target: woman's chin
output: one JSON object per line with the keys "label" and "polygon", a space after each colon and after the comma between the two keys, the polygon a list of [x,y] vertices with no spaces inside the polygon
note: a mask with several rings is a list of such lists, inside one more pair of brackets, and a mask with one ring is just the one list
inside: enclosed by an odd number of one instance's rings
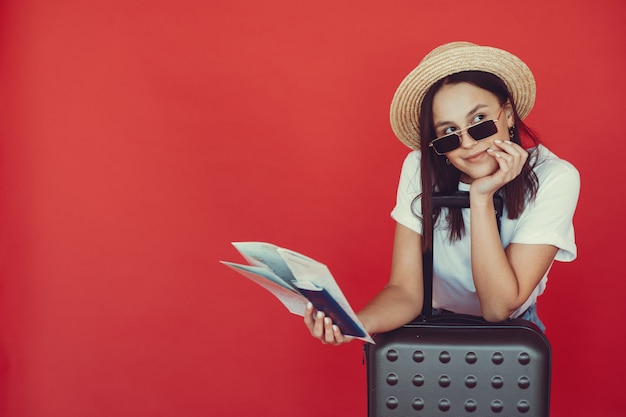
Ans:
{"label": "woman's chin", "polygon": [[461,181],[467,183],[471,183],[475,180],[482,178],[487,177],[493,174],[500,168],[496,165],[495,167],[477,167],[470,170],[464,171],[461,177]]}

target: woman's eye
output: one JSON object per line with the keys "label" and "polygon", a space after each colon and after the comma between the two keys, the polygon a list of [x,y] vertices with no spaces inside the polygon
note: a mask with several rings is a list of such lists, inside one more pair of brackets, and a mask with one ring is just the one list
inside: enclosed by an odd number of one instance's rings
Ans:
{"label": "woman's eye", "polygon": [[455,127],[447,127],[447,128],[443,130],[442,135],[447,135],[451,134],[457,130]]}
{"label": "woman's eye", "polygon": [[479,114],[475,116],[474,117],[472,120],[472,124],[476,124],[484,120],[485,116],[486,115],[480,114]]}

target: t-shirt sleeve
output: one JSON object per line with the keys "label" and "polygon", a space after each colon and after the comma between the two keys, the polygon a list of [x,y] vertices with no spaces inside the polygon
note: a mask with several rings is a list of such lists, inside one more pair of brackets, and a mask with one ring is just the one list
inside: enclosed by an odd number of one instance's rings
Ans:
{"label": "t-shirt sleeve", "polygon": [[394,220],[408,228],[420,234],[422,233],[421,206],[419,199],[415,199],[421,192],[420,165],[420,151],[413,151],[407,155],[403,164],[397,192],[396,204],[390,215]]}
{"label": "t-shirt sleeve", "polygon": [[574,260],[577,254],[577,250],[574,233],[573,218],[579,195],[580,187],[580,176],[575,167],[568,162],[555,157],[543,161],[536,169],[539,180],[539,188],[535,199],[523,213],[520,217],[512,242],[528,244],[550,244],[559,248],[555,260],[566,262]]}

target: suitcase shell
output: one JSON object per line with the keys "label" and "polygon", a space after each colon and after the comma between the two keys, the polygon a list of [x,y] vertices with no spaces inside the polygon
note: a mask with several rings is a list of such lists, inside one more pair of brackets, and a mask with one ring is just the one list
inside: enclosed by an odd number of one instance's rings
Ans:
{"label": "suitcase shell", "polygon": [[421,322],[413,322],[393,331],[375,335],[376,345],[365,345],[367,365],[368,413],[369,417],[418,416],[436,417],[441,416],[504,416],[509,417],[522,416],[543,417],[549,415],[549,398],[551,375],[551,348],[548,340],[538,327],[527,320],[515,319],[502,323],[489,323],[483,320],[455,315],[450,317],[436,316]]}

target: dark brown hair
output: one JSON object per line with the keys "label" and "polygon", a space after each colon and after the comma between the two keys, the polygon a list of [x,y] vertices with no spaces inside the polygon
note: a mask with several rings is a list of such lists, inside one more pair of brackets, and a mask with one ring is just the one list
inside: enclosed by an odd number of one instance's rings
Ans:
{"label": "dark brown hair", "polygon": [[[422,194],[417,196],[414,205],[421,197],[422,211],[423,235],[424,250],[430,241],[433,218],[428,214],[432,212],[432,191],[449,192],[458,191],[458,186],[462,173],[454,166],[446,163],[446,156],[439,156],[429,147],[429,143],[436,137],[433,121],[432,105],[434,96],[443,85],[456,84],[466,82],[493,93],[503,106],[509,99],[513,109],[515,124],[511,140],[525,148],[535,147],[541,142],[535,132],[523,123],[518,114],[513,100],[504,82],[498,77],[490,73],[479,71],[467,71],[454,74],[440,80],[431,87],[425,96],[421,106],[419,120],[421,136],[420,146],[421,154],[421,172]],[[518,218],[525,208],[526,202],[535,199],[538,187],[538,180],[533,170],[534,158],[529,157],[526,162],[520,174],[512,181],[503,186],[497,193],[502,196],[510,219]],[[446,217],[449,230],[450,241],[458,240],[464,235],[465,229],[461,209],[450,209]],[[440,209],[432,213],[437,219],[440,213]]]}

